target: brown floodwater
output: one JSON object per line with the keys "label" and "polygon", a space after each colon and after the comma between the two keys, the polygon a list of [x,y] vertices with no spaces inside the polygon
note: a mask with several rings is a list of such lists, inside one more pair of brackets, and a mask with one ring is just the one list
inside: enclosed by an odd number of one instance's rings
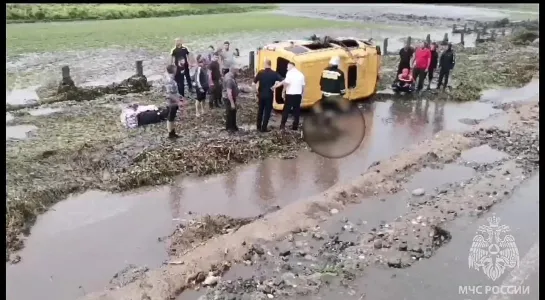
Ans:
{"label": "brown floodwater", "polygon": [[[171,185],[124,194],[112,194],[96,191],[90,191],[80,195],[75,195],[57,204],[47,213],[39,217],[26,242],[26,246],[20,253],[22,261],[14,265],[7,265],[7,298],[20,300],[31,299],[73,299],[87,292],[102,289],[116,272],[131,264],[153,268],[158,267],[167,257],[164,244],[158,241],[159,237],[167,236],[181,220],[205,214],[223,214],[235,217],[251,217],[265,212],[273,206],[284,206],[324,191],[339,181],[348,181],[364,173],[374,161],[387,159],[402,149],[427,138],[442,130],[462,130],[470,128],[459,119],[482,119],[503,111],[492,108],[492,103],[477,102],[455,103],[428,100],[410,101],[399,99],[394,100],[364,103],[361,108],[366,122],[366,135],[360,147],[349,156],[341,159],[327,159],[307,151],[302,151],[297,158],[288,160],[270,159],[237,168],[226,174],[204,178],[181,178]],[[534,85],[533,96],[538,95],[539,89]]]}

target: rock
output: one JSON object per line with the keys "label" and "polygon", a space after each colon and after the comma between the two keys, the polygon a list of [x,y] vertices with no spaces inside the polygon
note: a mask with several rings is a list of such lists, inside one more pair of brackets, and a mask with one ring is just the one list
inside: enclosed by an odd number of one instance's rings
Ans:
{"label": "rock", "polygon": [[382,247],[382,240],[378,239],[374,241],[374,248],[377,249],[381,249]]}
{"label": "rock", "polygon": [[419,188],[415,189],[410,193],[414,196],[423,196],[425,194],[425,190],[422,188]]}
{"label": "rock", "polygon": [[335,214],[339,213],[339,210],[334,208],[335,209],[331,209],[330,212],[331,214]]}
{"label": "rock", "polygon": [[539,45],[539,38],[535,39],[532,43],[534,45]]}
{"label": "rock", "polygon": [[290,253],[291,255],[291,251],[289,250],[284,250],[280,252],[279,255],[284,257],[289,255]]}
{"label": "rock", "polygon": [[203,283],[204,286],[212,286],[217,284],[220,278],[219,276],[215,276],[211,274],[209,274],[206,278]]}

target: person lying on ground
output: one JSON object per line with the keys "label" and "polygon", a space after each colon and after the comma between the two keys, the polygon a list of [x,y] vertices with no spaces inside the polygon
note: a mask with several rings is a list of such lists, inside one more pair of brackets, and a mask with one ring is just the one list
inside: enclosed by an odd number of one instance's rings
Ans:
{"label": "person lying on ground", "polygon": [[431,83],[433,79],[434,72],[438,65],[438,56],[437,47],[438,47],[437,43],[433,42],[431,45],[430,49],[431,55],[431,62],[428,71],[428,83],[427,90],[431,90]]}
{"label": "person lying on ground", "polygon": [[442,84],[444,89],[448,86],[448,82],[450,71],[454,68],[455,64],[455,57],[454,52],[452,49],[452,45],[453,44],[449,43],[446,50],[442,53],[439,62],[439,75],[437,89],[441,89],[440,88]]}
{"label": "person lying on ground", "polygon": [[199,110],[199,106],[201,109],[201,113],[204,114],[204,107],[203,103],[206,98],[206,95],[209,89],[208,76],[204,65],[205,59],[200,57],[196,71],[195,76],[196,99],[195,104],[196,112],[196,116],[199,117],[200,115]]}
{"label": "person lying on ground", "polygon": [[167,77],[165,78],[164,87],[165,97],[167,104],[168,109],[167,124],[168,137],[172,139],[178,137],[175,131],[174,123],[178,110],[182,107],[184,96],[179,93],[178,84],[174,79],[176,74],[177,69],[175,65],[170,65],[166,67],[167,73]]}
{"label": "person lying on ground", "polygon": [[212,56],[210,64],[208,65],[209,83],[210,92],[209,93],[209,104],[210,108],[219,107],[222,101],[222,93],[223,89],[222,84],[222,79],[221,68],[219,62],[219,53],[215,52]]}
{"label": "person lying on ground", "polygon": [[397,81],[395,81],[392,87],[392,89],[396,92],[400,92],[411,93],[414,89],[414,79],[410,72],[408,68],[404,68],[406,69],[403,69],[401,74],[398,75]]}

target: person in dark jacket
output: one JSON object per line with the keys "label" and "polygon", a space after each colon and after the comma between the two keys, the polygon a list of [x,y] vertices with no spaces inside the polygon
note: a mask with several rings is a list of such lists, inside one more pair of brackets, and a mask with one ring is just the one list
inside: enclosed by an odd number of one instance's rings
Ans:
{"label": "person in dark jacket", "polygon": [[209,85],[210,89],[209,96],[209,105],[211,109],[215,107],[216,108],[220,107],[222,99],[222,92],[223,88],[222,83],[222,76],[221,69],[219,61],[219,53],[212,53],[211,61],[208,66],[209,74]]}
{"label": "person in dark jacket", "polygon": [[415,52],[414,48],[413,48],[408,44],[406,44],[399,52],[400,61],[398,67],[396,79],[397,82],[397,76],[398,76],[402,73],[403,69],[409,69],[410,72],[411,70],[411,61]]}
{"label": "person in dark jacket", "polygon": [[443,85],[444,90],[448,86],[448,82],[450,71],[454,68],[455,64],[455,55],[452,49],[452,45],[453,44],[449,43],[446,50],[442,53],[439,62],[439,75],[437,89],[439,89]]}
{"label": "person in dark jacket", "polygon": [[438,65],[438,60],[437,43],[433,42],[431,45],[430,49],[431,53],[431,62],[428,71],[428,85],[427,89],[430,90],[431,88],[431,83],[433,79],[434,72]]}
{"label": "person in dark jacket", "polygon": [[[322,71],[322,75],[320,81],[320,86],[322,94],[322,99],[320,102],[327,105],[334,104],[340,108],[345,109],[350,108],[345,105],[343,97],[346,91],[346,86],[344,72],[339,69],[340,57],[331,57],[329,65],[325,70]],[[321,111],[321,105],[316,106],[317,112]]]}
{"label": "person in dark jacket", "polygon": [[254,79],[253,83],[258,85],[257,93],[258,103],[257,121],[256,126],[258,131],[264,132],[268,132],[269,130],[267,126],[270,118],[273,107],[273,103],[274,93],[273,89],[276,84],[276,82],[280,82],[284,80],[277,72],[271,69],[271,61],[267,58],[264,63],[265,68],[257,73]]}

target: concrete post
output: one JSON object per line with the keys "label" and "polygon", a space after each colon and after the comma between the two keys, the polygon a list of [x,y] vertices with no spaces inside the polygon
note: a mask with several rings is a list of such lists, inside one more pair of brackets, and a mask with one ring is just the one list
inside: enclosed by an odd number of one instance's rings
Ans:
{"label": "concrete post", "polygon": [[138,60],[137,62],[136,60],[136,75],[140,77],[143,76],[143,62],[142,60]]}
{"label": "concrete post", "polygon": [[429,33],[426,37],[426,42],[429,46],[431,42],[431,37]]}
{"label": "concrete post", "polygon": [[444,44],[448,43],[449,39],[448,38],[448,33],[445,33],[444,35],[443,42]]}
{"label": "concrete post", "polygon": [[466,45],[465,44],[464,38],[465,32],[462,32],[460,38],[460,42],[462,45]]}
{"label": "concrete post", "polygon": [[250,70],[255,77],[255,71],[254,73],[255,69],[255,51],[250,51],[249,56],[249,63],[248,65]]}
{"label": "concrete post", "polygon": [[456,24],[453,24],[452,28],[452,32],[453,34],[456,30]]}
{"label": "concrete post", "polygon": [[62,78],[63,80],[67,79],[71,79],[69,66],[66,65],[62,67]]}
{"label": "concrete post", "polygon": [[408,46],[411,46],[412,39],[411,36],[408,36],[407,41],[408,42],[406,42]]}
{"label": "concrete post", "polygon": [[464,24],[463,32],[467,32],[467,23]]}
{"label": "concrete post", "polygon": [[481,36],[481,32],[478,32],[477,34],[476,41],[479,41]]}
{"label": "concrete post", "polygon": [[384,56],[388,55],[388,38],[385,38],[383,42],[383,46],[382,55],[384,55]]}

